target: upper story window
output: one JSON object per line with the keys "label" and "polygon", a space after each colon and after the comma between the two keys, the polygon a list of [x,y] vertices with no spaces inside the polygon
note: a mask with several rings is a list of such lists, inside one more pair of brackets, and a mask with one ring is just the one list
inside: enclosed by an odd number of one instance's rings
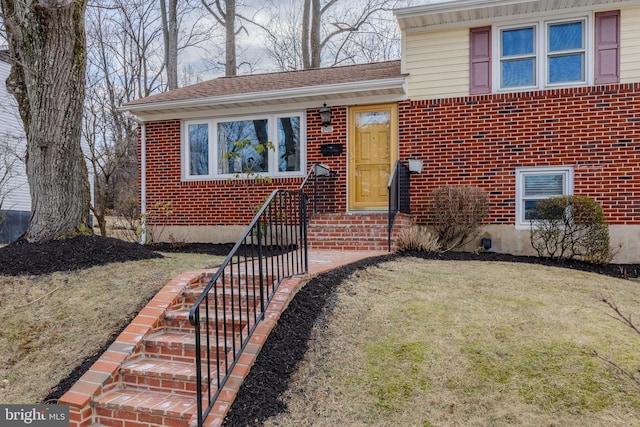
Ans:
{"label": "upper story window", "polygon": [[616,83],[620,81],[620,10],[613,10],[558,19],[542,19],[510,24],[471,28],[469,35],[469,91],[471,95],[498,92],[579,86],[583,85]]}
{"label": "upper story window", "polygon": [[183,125],[183,175],[186,180],[221,178],[258,174],[266,176],[274,176],[299,175],[303,173],[306,160],[304,156],[304,113],[292,113],[294,114],[267,115],[229,119],[188,121]]}
{"label": "upper story window", "polygon": [[540,22],[514,27],[506,27],[498,28],[499,60],[496,64],[499,81],[499,88],[509,90],[520,88],[540,88],[554,86],[563,86],[588,84],[588,74],[587,66],[590,62],[587,47],[588,33],[587,17],[573,20],[558,22]]}

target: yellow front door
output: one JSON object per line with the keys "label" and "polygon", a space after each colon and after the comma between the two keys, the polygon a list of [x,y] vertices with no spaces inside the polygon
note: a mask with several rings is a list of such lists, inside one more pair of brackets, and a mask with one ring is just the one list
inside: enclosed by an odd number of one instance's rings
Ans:
{"label": "yellow front door", "polygon": [[382,210],[388,208],[388,182],[391,171],[398,157],[397,132],[397,104],[392,104],[379,105],[349,108],[348,171],[349,192],[348,197],[350,210]]}

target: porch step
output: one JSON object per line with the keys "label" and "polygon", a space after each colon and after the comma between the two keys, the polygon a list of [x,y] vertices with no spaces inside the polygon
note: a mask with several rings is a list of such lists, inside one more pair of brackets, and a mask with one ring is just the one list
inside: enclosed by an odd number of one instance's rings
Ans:
{"label": "porch step", "polygon": [[[235,284],[232,289],[228,284],[223,290],[220,285],[209,292],[209,300],[211,305],[215,300],[217,291],[218,308],[227,307],[227,309],[239,303],[244,307],[251,303],[252,299],[259,298],[260,291],[259,284],[247,283]],[[204,287],[186,289],[176,304],[175,308],[186,308],[190,309],[203,292]]]}
{"label": "porch step", "polygon": [[[173,331],[169,330],[156,333],[144,338],[142,349],[142,353],[145,357],[149,357],[177,362],[194,362],[196,354],[195,337],[193,332]],[[221,336],[217,344],[215,336],[210,336],[210,353],[219,357],[224,357],[225,351],[225,342],[227,349],[232,348],[232,341]],[[203,344],[207,341],[204,336],[200,339]],[[202,352],[204,356],[206,350],[203,348]]]}
{"label": "porch step", "polygon": [[187,427],[191,418],[197,411],[196,400],[193,396],[172,393],[151,391],[144,389],[125,387],[120,386],[94,399],[95,417],[94,421],[99,425],[120,427],[132,424],[141,425],[152,427],[172,426],[177,427]]}
{"label": "porch step", "polygon": [[[308,226],[308,237],[309,247],[314,249],[359,250],[388,250],[388,213],[382,213],[326,214],[315,215]],[[396,224],[392,238],[392,250],[396,249],[394,236],[397,236],[398,226]]]}
{"label": "porch step", "polygon": [[[187,395],[193,397],[196,392],[196,365],[192,362],[184,362],[162,359],[145,357],[127,362],[121,369],[121,375],[123,386],[150,390],[148,391],[165,392]],[[203,367],[203,385],[208,384],[207,369]],[[203,391],[207,391],[205,386]]]}
{"label": "porch step", "polygon": [[[253,319],[255,315],[252,307],[247,308],[246,306],[241,307],[240,311],[237,306],[231,308],[223,309],[221,308],[216,310],[212,308],[209,309],[208,314],[211,323],[215,321],[216,315],[219,322],[219,328],[221,333],[229,333],[234,332],[237,334],[246,326],[248,318]],[[190,307],[167,311],[161,325],[168,331],[186,333],[193,333],[194,329],[189,320]],[[204,310],[201,314],[201,320],[204,321]]]}

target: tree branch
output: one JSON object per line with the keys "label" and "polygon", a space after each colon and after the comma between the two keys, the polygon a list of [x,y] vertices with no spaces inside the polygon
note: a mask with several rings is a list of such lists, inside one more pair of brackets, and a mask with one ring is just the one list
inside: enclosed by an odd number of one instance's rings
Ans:
{"label": "tree branch", "polygon": [[637,327],[632,320],[632,314],[624,315],[616,304],[610,301],[606,297],[602,296],[598,298],[602,302],[608,305],[616,314],[616,316],[610,315],[609,316],[619,321],[627,326],[633,330],[640,335],[640,328]]}

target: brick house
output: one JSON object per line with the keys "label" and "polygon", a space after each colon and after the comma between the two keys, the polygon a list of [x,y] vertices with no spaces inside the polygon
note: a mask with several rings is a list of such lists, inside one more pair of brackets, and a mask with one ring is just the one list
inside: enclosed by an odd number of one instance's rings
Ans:
{"label": "brick house", "polygon": [[[594,197],[603,207],[608,221],[613,245],[623,244],[615,262],[640,262],[640,31],[640,1],[603,0],[524,0],[502,1],[454,0],[395,10],[403,35],[402,60],[334,68],[220,78],[131,102],[123,107],[140,121],[141,198],[143,210],[149,212],[156,203],[173,201],[173,214],[167,221],[163,239],[209,242],[233,241],[253,215],[254,207],[275,188],[298,188],[312,164],[319,161],[329,167],[333,174],[323,180],[322,216],[313,220],[335,232],[343,225],[354,234],[358,224],[369,234],[378,217],[387,218],[387,180],[396,160],[421,159],[422,172],[411,175],[411,214],[417,223],[427,222],[430,191],[445,184],[475,185],[489,192],[491,209],[482,236],[492,238],[492,251],[530,255],[528,212],[540,198],[564,194],[578,194]],[[347,247],[347,239],[320,231],[318,240],[334,241],[334,247]],[[331,113],[331,124],[322,124],[319,113],[326,105]],[[478,247],[479,242],[472,242],[467,249]],[[263,150],[267,140],[273,146]]]}

